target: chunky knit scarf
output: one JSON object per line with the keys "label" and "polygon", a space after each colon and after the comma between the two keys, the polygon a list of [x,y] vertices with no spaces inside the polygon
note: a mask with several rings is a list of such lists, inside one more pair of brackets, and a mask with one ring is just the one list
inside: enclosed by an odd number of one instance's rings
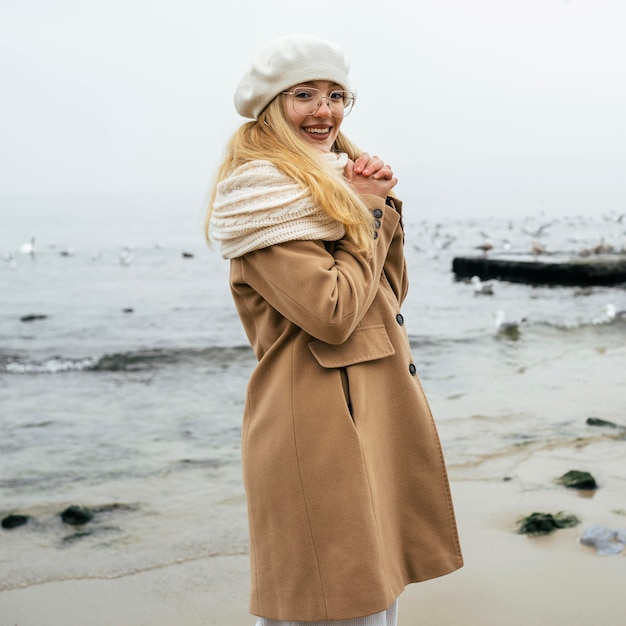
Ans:
{"label": "chunky knit scarf", "polygon": [[[211,220],[211,237],[220,243],[220,254],[227,259],[237,258],[251,251],[292,240],[339,240],[345,233],[343,224],[327,216],[319,207],[315,206],[309,193],[268,161],[255,160],[238,167],[233,173],[218,184]],[[341,176],[348,159],[346,154],[329,153],[324,155],[337,175]]]}

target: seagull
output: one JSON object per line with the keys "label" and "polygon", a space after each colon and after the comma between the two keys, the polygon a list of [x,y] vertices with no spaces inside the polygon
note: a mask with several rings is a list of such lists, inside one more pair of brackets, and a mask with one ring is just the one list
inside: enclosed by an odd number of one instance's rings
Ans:
{"label": "seagull", "polygon": [[493,281],[488,281],[482,282],[479,276],[475,275],[470,280],[474,287],[474,293],[477,295],[493,295],[493,285],[494,285]]}
{"label": "seagull", "polygon": [[129,266],[132,262],[134,258],[134,254],[130,250],[128,247],[124,247],[120,255],[120,263],[124,266]]}
{"label": "seagull", "polygon": [[531,237],[535,238],[539,238],[543,236],[545,230],[555,222],[549,222],[542,224],[533,230],[526,228],[521,229],[523,233]]}
{"label": "seagull", "polygon": [[511,335],[515,335],[519,333],[519,328],[521,324],[526,321],[526,318],[522,318],[518,320],[506,320],[506,313],[502,310],[498,310],[496,313],[496,318],[495,323],[496,331],[504,333]]}
{"label": "seagull", "polygon": [[613,252],[614,248],[611,244],[607,244],[604,242],[604,238],[601,238],[600,242],[595,246],[590,249],[591,253],[594,254],[599,255]]}
{"label": "seagull", "polygon": [[482,251],[484,256],[487,256],[487,253],[495,246],[489,242],[485,242],[476,246],[474,248]]}
{"label": "seagull", "polygon": [[27,254],[34,255],[35,253],[35,237],[32,237],[29,243],[25,243],[21,245],[20,250],[21,254]]}
{"label": "seagull", "polygon": [[626,309],[617,310],[614,304],[610,303],[605,306],[605,312],[607,319],[611,322],[618,320],[626,321]]}
{"label": "seagull", "polygon": [[3,260],[8,263],[10,268],[13,270],[17,269],[17,263],[14,256],[10,251],[3,256]]}

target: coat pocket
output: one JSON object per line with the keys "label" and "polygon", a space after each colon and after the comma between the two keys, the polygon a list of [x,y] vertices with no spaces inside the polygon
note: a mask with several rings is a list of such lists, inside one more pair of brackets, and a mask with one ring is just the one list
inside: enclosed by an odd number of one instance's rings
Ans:
{"label": "coat pocket", "polygon": [[308,347],[320,365],[325,368],[334,368],[345,367],[359,363],[376,360],[395,354],[395,350],[389,338],[384,325],[377,325],[357,328],[343,344],[333,345],[317,340],[309,343]]}

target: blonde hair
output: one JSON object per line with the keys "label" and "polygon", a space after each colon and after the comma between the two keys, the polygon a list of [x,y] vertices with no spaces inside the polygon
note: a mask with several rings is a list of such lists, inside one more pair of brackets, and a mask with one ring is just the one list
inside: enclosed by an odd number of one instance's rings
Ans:
{"label": "blonde hair", "polygon": [[[210,245],[210,222],[218,184],[240,166],[252,160],[263,160],[272,162],[279,170],[309,191],[315,204],[330,217],[342,223],[348,237],[361,253],[370,256],[373,251],[373,228],[370,212],[357,194],[348,183],[331,171],[318,151],[297,136],[285,115],[279,96],[274,99],[260,115],[258,120],[245,123],[236,131],[227,144],[223,161],[217,169],[208,204],[204,227],[205,237]],[[340,132],[333,147],[335,151],[346,153],[354,161],[362,152]]]}

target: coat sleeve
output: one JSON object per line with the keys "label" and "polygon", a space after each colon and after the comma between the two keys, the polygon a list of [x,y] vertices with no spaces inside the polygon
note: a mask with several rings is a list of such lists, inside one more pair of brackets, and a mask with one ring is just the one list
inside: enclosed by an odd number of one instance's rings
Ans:
{"label": "coat sleeve", "polygon": [[[346,237],[336,242],[332,252],[328,250],[321,241],[292,241],[267,247],[247,254],[235,260],[240,264],[239,273],[246,285],[248,285],[283,316],[315,338],[330,344],[340,344],[346,341],[368,310],[376,294],[381,274],[400,221],[400,216],[393,208],[384,205],[383,200],[374,196],[365,196],[364,200],[370,208],[383,210],[383,215],[375,242],[373,257],[366,259]],[[236,291],[240,286],[235,284],[231,287]]]}
{"label": "coat sleeve", "polygon": [[387,211],[394,210],[399,214],[400,218],[392,239],[384,266],[384,272],[400,304],[402,304],[408,292],[408,277],[405,254],[404,253],[404,229],[402,219],[402,202],[395,198],[387,198]]}

